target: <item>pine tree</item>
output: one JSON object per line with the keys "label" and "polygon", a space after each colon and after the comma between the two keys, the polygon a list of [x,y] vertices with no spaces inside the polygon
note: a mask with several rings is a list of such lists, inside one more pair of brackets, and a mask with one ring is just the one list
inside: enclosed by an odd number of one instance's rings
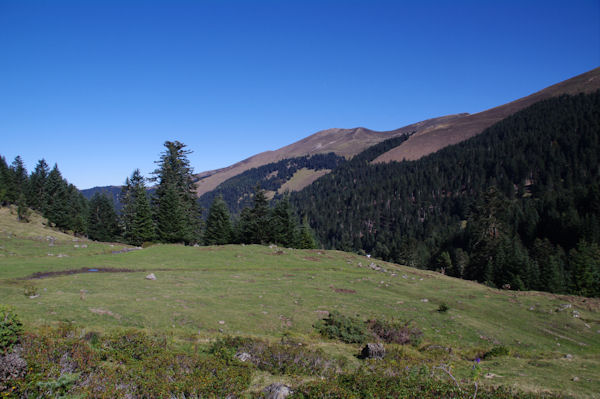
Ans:
{"label": "pine tree", "polygon": [[122,190],[122,201],[123,205],[122,216],[123,232],[125,240],[132,245],[140,245],[145,242],[153,240],[155,235],[151,209],[145,186],[145,180],[137,168],[132,174],[131,178],[127,178]]}
{"label": "pine tree", "polygon": [[155,200],[155,216],[158,236],[160,240],[167,242],[175,242],[193,243],[201,241],[201,223],[199,207],[196,200],[195,187],[192,177],[193,171],[187,158],[191,151],[185,150],[186,146],[178,141],[173,142],[167,141],[164,145],[166,149],[157,163],[160,167],[152,173],[156,176],[152,179],[158,182]]}
{"label": "pine tree", "polygon": [[297,228],[297,224],[290,205],[288,196],[285,196],[284,198],[277,202],[271,213],[271,222],[272,240],[279,245],[287,247],[294,247],[296,244]]}
{"label": "pine tree", "polygon": [[9,168],[4,157],[0,155],[0,205],[4,205],[8,203],[9,193],[10,179],[10,175]]}
{"label": "pine tree", "polygon": [[309,225],[306,217],[305,217],[299,231],[297,242],[297,247],[301,249],[312,249],[317,247],[312,231]]}
{"label": "pine tree", "polygon": [[93,240],[108,242],[113,241],[118,237],[119,233],[117,214],[116,214],[112,200],[108,197],[97,192],[91,199],[89,203],[88,220],[87,226],[88,230],[88,237]]}
{"label": "pine tree", "polygon": [[70,223],[69,216],[70,211],[68,207],[69,205],[68,184],[63,179],[56,163],[50,172],[44,188],[43,215],[47,218],[49,222],[60,228],[65,229],[69,228]]}
{"label": "pine tree", "polygon": [[31,208],[38,210],[42,210],[45,193],[45,185],[48,178],[49,168],[45,160],[41,159],[36,166],[29,179],[29,185],[27,193],[27,202]]}
{"label": "pine tree", "polygon": [[213,202],[209,210],[206,222],[206,227],[204,237],[204,243],[207,245],[222,245],[230,243],[232,239],[232,231],[229,212],[226,204],[221,196],[217,196]]}
{"label": "pine tree", "polygon": [[28,189],[28,178],[27,171],[25,167],[24,163],[21,157],[17,156],[14,160],[10,168],[11,180],[11,187],[9,201],[15,204],[19,199],[21,195],[26,193]]}

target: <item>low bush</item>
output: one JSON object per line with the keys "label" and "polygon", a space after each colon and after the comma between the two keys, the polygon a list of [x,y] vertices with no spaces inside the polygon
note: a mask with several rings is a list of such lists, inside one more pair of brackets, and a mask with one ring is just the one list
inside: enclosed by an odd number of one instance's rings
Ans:
{"label": "low bush", "polygon": [[395,322],[390,322],[378,320],[370,320],[368,323],[369,330],[372,331],[375,336],[387,343],[418,345],[422,340],[423,332],[416,327],[412,325],[410,321],[405,323]]}
{"label": "low bush", "polygon": [[483,358],[486,359],[490,359],[496,357],[506,356],[510,355],[510,350],[505,346],[499,345],[501,346],[495,346],[490,350],[485,353],[484,352]]}
{"label": "low bush", "polygon": [[0,353],[6,353],[12,349],[18,342],[23,331],[22,323],[12,308],[0,304]]}
{"label": "low bush", "polygon": [[358,319],[343,315],[336,311],[332,311],[328,317],[315,323],[314,327],[324,336],[331,339],[337,339],[347,343],[363,343],[368,339],[369,335],[364,322]]}
{"label": "low bush", "polygon": [[250,354],[249,362],[261,370],[267,371],[273,374],[289,374],[318,375],[322,376],[329,375],[339,371],[345,364],[344,360],[328,358],[321,349],[310,349],[300,343],[271,343],[262,340],[234,337],[228,337],[215,342],[209,351],[218,356],[224,357],[230,361],[238,354],[245,353]]}

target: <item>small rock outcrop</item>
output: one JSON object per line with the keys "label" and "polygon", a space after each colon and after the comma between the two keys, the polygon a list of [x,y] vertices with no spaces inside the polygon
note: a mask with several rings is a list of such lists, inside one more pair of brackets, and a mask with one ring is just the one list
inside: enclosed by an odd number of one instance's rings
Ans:
{"label": "small rock outcrop", "polygon": [[290,387],[281,383],[275,383],[270,385],[263,389],[264,394],[266,399],[284,399],[293,393]]}
{"label": "small rock outcrop", "polygon": [[154,273],[151,273],[145,277],[148,280],[155,280],[157,279]]}
{"label": "small rock outcrop", "polygon": [[362,350],[361,354],[363,358],[374,359],[380,359],[384,358],[386,352],[383,343],[368,343]]}

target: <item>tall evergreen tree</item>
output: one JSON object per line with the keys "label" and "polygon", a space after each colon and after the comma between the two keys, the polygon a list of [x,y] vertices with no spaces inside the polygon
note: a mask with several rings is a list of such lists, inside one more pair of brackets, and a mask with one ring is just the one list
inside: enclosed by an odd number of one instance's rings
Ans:
{"label": "tall evergreen tree", "polygon": [[209,210],[206,222],[206,227],[204,237],[204,243],[207,245],[222,245],[230,243],[232,239],[232,231],[229,212],[226,204],[221,196],[217,196],[213,202]]}
{"label": "tall evergreen tree", "polygon": [[45,186],[49,171],[49,167],[44,159],[40,159],[29,179],[29,185],[27,193],[27,202],[31,208],[38,210],[42,210],[45,193]]}
{"label": "tall evergreen tree", "polygon": [[12,182],[11,183],[12,188],[10,194],[9,200],[14,203],[18,201],[22,194],[26,194],[28,187],[28,176],[26,168],[22,159],[20,156],[16,156],[10,168]]}
{"label": "tall evergreen tree", "polygon": [[155,200],[155,216],[158,236],[160,240],[167,242],[176,242],[193,243],[201,241],[201,223],[199,207],[196,200],[195,187],[192,177],[193,171],[187,158],[191,151],[185,149],[186,145],[177,141],[168,141],[164,143],[166,149],[161,155],[161,159],[156,163],[160,166],[153,172],[154,176],[153,180],[158,182]]}
{"label": "tall evergreen tree", "polygon": [[133,245],[140,245],[147,241],[151,241],[155,238],[154,224],[152,218],[152,213],[145,184],[145,180],[137,168],[132,174],[131,178],[127,178],[125,184],[122,189],[122,201],[123,205],[122,216],[123,234],[126,241]]}
{"label": "tall evergreen tree", "polygon": [[8,198],[10,197],[9,193],[10,187],[10,173],[9,168],[4,157],[0,155],[0,205],[4,205],[9,202]]}
{"label": "tall evergreen tree", "polygon": [[289,197],[286,195],[276,204],[271,213],[271,236],[273,242],[286,247],[292,247],[297,245],[297,224],[289,202]]}
{"label": "tall evergreen tree", "polygon": [[50,172],[44,188],[44,195],[43,214],[48,220],[52,224],[59,228],[66,229],[70,227],[68,184],[63,179],[56,163]]}
{"label": "tall evergreen tree", "polygon": [[93,240],[109,242],[115,240],[119,234],[118,221],[117,216],[112,199],[100,193],[96,193],[91,199],[89,203],[88,220],[87,224],[88,232],[88,237]]}

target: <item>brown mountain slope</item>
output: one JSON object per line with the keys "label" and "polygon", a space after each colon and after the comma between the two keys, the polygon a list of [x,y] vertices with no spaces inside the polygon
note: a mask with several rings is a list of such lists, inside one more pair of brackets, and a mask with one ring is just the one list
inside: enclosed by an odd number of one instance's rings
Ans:
{"label": "brown mountain slope", "polygon": [[583,92],[591,92],[600,89],[600,67],[588,72],[554,85],[528,96],[503,105],[485,111],[456,118],[445,124],[441,124],[416,133],[399,146],[379,156],[373,162],[383,162],[407,160],[414,160],[439,150],[449,145],[458,143],[482,132],[488,127],[518,111],[544,99],[565,94],[573,95]]}
{"label": "brown mountain slope", "polygon": [[240,162],[225,168],[203,172],[196,175],[197,180],[196,184],[198,196],[213,190],[220,184],[226,180],[250,169],[289,158],[313,154],[333,152],[341,156],[350,157],[373,145],[385,140],[405,133],[420,132],[432,129],[440,125],[445,125],[456,119],[462,117],[466,114],[456,114],[422,121],[396,130],[380,132],[360,127],[352,129],[329,129],[318,132],[299,141],[274,151],[268,151],[255,155]]}

